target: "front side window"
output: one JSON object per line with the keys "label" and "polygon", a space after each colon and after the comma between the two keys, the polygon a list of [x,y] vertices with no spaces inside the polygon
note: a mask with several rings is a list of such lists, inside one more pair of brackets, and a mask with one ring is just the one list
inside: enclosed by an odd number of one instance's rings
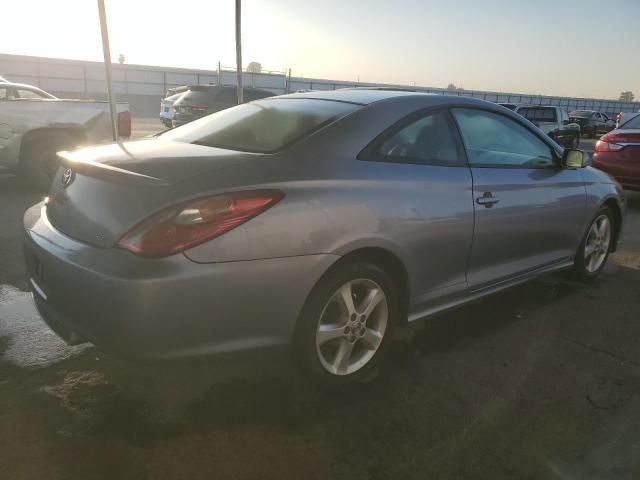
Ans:
{"label": "front side window", "polygon": [[451,110],[460,130],[466,150],[469,162],[472,166],[497,167],[543,168],[555,165],[554,157],[550,147],[529,130],[515,121],[505,116],[482,110],[457,108]]}
{"label": "front side window", "polygon": [[454,126],[449,122],[446,112],[442,111],[430,114],[416,120],[405,126],[390,136],[383,140],[379,146],[374,148],[373,154],[376,159],[412,163],[424,163],[444,165],[458,165],[462,163],[457,147],[453,130]]}
{"label": "front side window", "polygon": [[349,103],[311,99],[273,99],[257,101],[229,108],[166,132],[159,137],[163,139],[240,151],[260,153],[272,153],[281,150],[291,143],[308,135],[320,128],[356,110],[362,106]]}

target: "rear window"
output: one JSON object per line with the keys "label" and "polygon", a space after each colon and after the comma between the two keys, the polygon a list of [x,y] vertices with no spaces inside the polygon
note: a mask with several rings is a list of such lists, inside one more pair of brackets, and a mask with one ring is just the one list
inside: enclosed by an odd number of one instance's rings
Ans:
{"label": "rear window", "polygon": [[518,109],[517,113],[523,116],[529,120],[533,122],[556,122],[556,113],[555,109],[541,108],[537,108],[526,107]]}
{"label": "rear window", "polygon": [[241,151],[261,153],[271,153],[281,150],[295,141],[310,134],[314,131],[358,109],[361,106],[342,102],[308,99],[274,99],[258,101],[233,107],[213,114],[164,133],[161,138],[177,141]]}
{"label": "rear window", "polygon": [[625,122],[618,128],[625,129],[640,129],[640,115],[636,115],[626,122]]}

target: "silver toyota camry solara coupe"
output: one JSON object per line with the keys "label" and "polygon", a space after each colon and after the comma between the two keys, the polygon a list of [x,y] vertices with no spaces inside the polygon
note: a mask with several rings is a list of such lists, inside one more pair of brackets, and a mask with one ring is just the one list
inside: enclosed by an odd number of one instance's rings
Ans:
{"label": "silver toyota camry solara coupe", "polygon": [[475,99],[383,90],[350,89],[288,95],[247,103],[206,117],[153,138],[59,153],[63,163],[53,181],[48,199],[25,212],[24,251],[35,302],[45,321],[69,343],[88,341],[120,356],[147,360],[185,358],[275,346],[289,346],[308,377],[330,386],[362,380],[376,371],[394,328],[546,273],[569,268],[586,281],[599,274],[620,236],[626,202],[620,188],[609,176],[588,166],[582,151],[562,149],[527,120],[502,107]]}

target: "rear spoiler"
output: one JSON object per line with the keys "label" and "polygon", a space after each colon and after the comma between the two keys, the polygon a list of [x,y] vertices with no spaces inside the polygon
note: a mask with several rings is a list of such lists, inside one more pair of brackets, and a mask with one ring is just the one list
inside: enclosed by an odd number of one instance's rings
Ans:
{"label": "rear spoiler", "polygon": [[101,163],[87,160],[75,160],[73,157],[73,152],[62,151],[57,153],[63,167],[70,169],[76,173],[107,181],[118,184],[143,186],[148,187],[164,187],[172,185],[165,180]]}

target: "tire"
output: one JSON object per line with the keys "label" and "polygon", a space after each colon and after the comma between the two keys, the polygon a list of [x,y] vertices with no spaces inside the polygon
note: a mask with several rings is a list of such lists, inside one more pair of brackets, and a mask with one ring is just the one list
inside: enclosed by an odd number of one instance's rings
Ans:
{"label": "tire", "polygon": [[35,135],[26,141],[28,142],[22,146],[19,173],[28,183],[38,190],[46,193],[50,189],[51,182],[59,166],[59,160],[56,155],[57,152],[63,150],[73,147],[76,142],[73,136],[63,132],[48,132]]}
{"label": "tire", "polygon": [[[376,264],[362,260],[337,265],[324,275],[312,291],[300,315],[294,336],[294,351],[297,362],[306,378],[324,388],[342,388],[369,380],[375,376],[388,347],[394,327],[398,322],[399,311],[398,294],[392,278]],[[349,307],[343,294],[350,292],[354,309]],[[376,304],[368,313],[366,307],[374,304]]]}
{"label": "tire", "polygon": [[[612,247],[613,246],[615,221],[610,207],[602,207],[598,211],[590,223],[576,254],[574,264],[573,272],[575,277],[579,280],[586,282],[592,281],[600,274],[605,265]],[[606,223],[607,227],[606,232],[603,232],[600,237],[594,229],[601,230]],[[605,223],[601,223],[605,219]]]}

